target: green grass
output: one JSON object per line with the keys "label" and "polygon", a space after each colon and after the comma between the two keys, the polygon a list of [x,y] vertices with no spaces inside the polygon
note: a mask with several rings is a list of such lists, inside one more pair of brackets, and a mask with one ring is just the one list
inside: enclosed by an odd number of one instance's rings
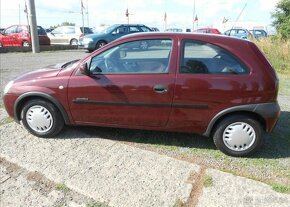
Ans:
{"label": "green grass", "polygon": [[4,119],[0,120],[0,126],[6,124],[10,123],[14,121],[11,117],[5,117]]}
{"label": "green grass", "polygon": [[174,204],[173,207],[183,207],[185,204],[181,199],[177,199]]}
{"label": "green grass", "polygon": [[254,41],[257,45],[263,52],[268,58],[271,63],[278,73],[283,74],[290,74],[290,40],[283,40],[276,37],[271,37],[273,38],[267,38]]}
{"label": "green grass", "polygon": [[269,184],[273,187],[271,188],[277,192],[282,193],[288,193],[289,195],[290,191],[290,185],[287,186],[275,183],[276,184]]}
{"label": "green grass", "polygon": [[55,188],[57,188],[55,189],[64,193],[67,193],[71,190],[63,183],[58,183]]}
{"label": "green grass", "polygon": [[213,178],[211,176],[207,175],[205,175],[203,179],[203,186],[207,188],[208,187],[214,186],[213,185]]}
{"label": "green grass", "polygon": [[109,205],[107,203],[103,202],[93,201],[91,201],[87,203],[86,206],[87,207],[109,207]]}

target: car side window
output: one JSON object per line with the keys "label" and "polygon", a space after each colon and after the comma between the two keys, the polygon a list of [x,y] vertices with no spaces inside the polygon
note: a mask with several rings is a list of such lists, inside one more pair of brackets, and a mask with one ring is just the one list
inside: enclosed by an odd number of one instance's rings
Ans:
{"label": "car side window", "polygon": [[75,27],[67,27],[64,29],[64,33],[67,34],[75,34]]}
{"label": "car side window", "polygon": [[63,32],[64,28],[62,27],[60,27],[55,29],[51,32],[54,34],[62,34],[64,31]]}
{"label": "car side window", "polygon": [[131,33],[138,32],[142,32],[138,27],[134,26],[130,26],[129,29],[130,34]]}
{"label": "car side window", "polygon": [[143,31],[144,32],[151,32],[151,31],[148,27],[144,26],[141,26],[141,28]]}
{"label": "car side window", "polygon": [[5,30],[5,34],[15,34],[17,29],[17,26],[12,26],[14,27],[11,27]]}
{"label": "car side window", "polygon": [[148,40],[141,40],[128,42],[111,48],[92,58],[91,62],[89,67],[91,74],[120,74],[157,73],[168,73],[169,60],[170,58],[172,44],[172,40],[168,39],[152,39]]}
{"label": "car side window", "polygon": [[127,33],[127,28],[125,26],[122,26],[118,27],[115,31],[114,29],[113,34],[122,34]]}
{"label": "car side window", "polygon": [[183,42],[182,53],[182,60],[180,68],[180,73],[199,74],[247,74],[248,72],[245,66],[240,63],[235,57],[225,50],[221,48],[211,44],[203,42],[189,40]]}

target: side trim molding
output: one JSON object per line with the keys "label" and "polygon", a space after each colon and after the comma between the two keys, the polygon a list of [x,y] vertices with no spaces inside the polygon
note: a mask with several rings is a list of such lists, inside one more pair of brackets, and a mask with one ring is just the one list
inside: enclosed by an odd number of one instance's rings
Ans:
{"label": "side trim molding", "polygon": [[75,98],[77,99],[73,100],[73,103],[78,104],[83,104],[102,105],[108,105],[127,106],[137,106],[156,107],[165,107],[184,108],[208,108],[208,105],[206,104],[174,104],[150,103],[135,102],[131,103],[125,102],[120,102],[102,101],[95,101],[89,100],[85,98]]}

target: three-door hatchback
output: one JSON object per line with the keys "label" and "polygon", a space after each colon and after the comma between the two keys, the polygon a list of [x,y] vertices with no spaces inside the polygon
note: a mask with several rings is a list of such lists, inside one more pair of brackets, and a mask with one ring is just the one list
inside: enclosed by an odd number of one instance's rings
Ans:
{"label": "three-door hatchback", "polygon": [[[43,137],[49,137],[54,136],[61,131],[64,125],[92,125],[99,126],[196,133],[213,138],[216,147],[228,155],[237,156],[244,156],[253,153],[262,145],[263,137],[263,132],[271,132],[275,125],[280,113],[280,109],[277,102],[278,86],[278,80],[275,71],[267,60],[254,43],[246,40],[215,35],[180,33],[140,33],[120,38],[96,51],[85,58],[60,65],[52,66],[26,74],[8,83],[4,92],[4,102],[7,113],[18,122],[22,122],[26,129],[36,136]],[[148,46],[146,50],[139,45],[145,41]]]}

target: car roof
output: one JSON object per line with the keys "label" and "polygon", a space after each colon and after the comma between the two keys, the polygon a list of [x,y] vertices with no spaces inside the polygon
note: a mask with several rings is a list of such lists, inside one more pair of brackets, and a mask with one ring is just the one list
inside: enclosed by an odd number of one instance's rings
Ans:
{"label": "car roof", "polygon": [[217,41],[220,42],[225,42],[230,40],[232,42],[250,42],[250,41],[245,39],[241,39],[233,37],[222,35],[209,34],[199,33],[179,32],[157,32],[159,33],[153,32],[143,32],[139,33],[135,33],[124,36],[118,39],[133,38],[131,39],[138,38],[143,38],[147,39],[154,38],[176,38],[176,37],[180,39],[195,39],[198,41],[203,41],[208,42],[206,41],[213,42]]}

